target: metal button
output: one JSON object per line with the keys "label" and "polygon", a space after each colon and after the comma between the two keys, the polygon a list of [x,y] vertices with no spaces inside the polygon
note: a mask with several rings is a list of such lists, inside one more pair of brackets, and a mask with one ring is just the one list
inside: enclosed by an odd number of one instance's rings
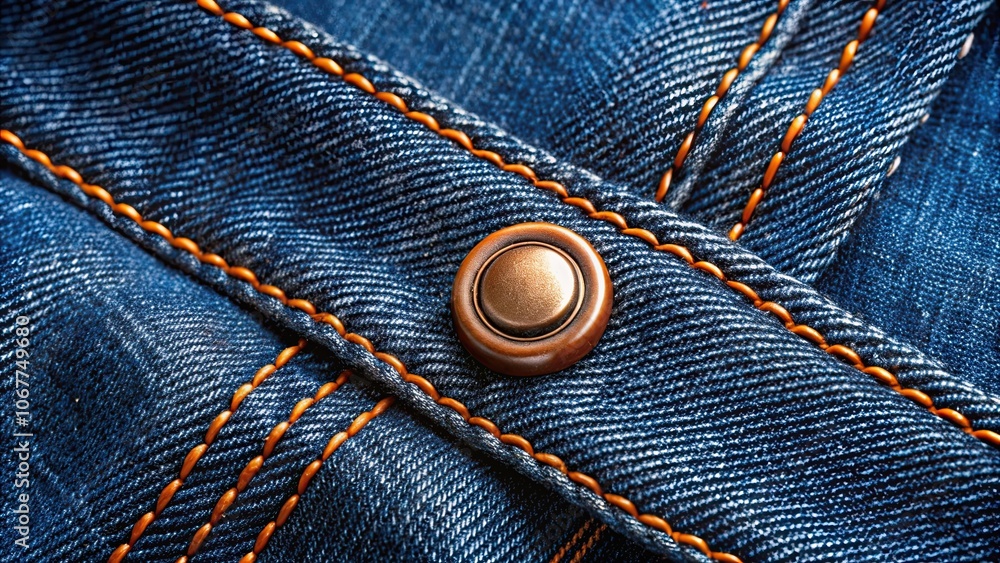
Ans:
{"label": "metal button", "polygon": [[541,339],[559,330],[574,317],[582,304],[583,292],[583,280],[578,266],[566,253],[553,246],[538,242],[522,242],[503,249],[489,259],[480,271],[475,286],[477,311],[481,319],[498,333],[513,339]]}
{"label": "metal button", "polygon": [[522,376],[539,375],[564,369],[585,356],[598,342],[610,317],[612,300],[610,279],[602,259],[588,242],[568,229],[546,223],[525,223],[497,231],[476,245],[463,262],[455,279],[452,297],[453,318],[460,341],[475,358],[491,369],[505,374]]}

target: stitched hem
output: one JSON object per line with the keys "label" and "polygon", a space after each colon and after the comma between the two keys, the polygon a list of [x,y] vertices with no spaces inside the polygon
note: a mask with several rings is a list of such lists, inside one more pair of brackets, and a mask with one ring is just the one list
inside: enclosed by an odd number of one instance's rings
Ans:
{"label": "stitched hem", "polygon": [[[843,345],[828,345],[821,333],[809,326],[796,324],[787,310],[777,303],[761,300],[753,289],[739,282],[729,280],[717,265],[704,261],[696,261],[686,247],[673,244],[661,244],[653,233],[645,229],[630,228],[622,216],[611,211],[599,211],[588,199],[571,196],[563,185],[555,181],[539,180],[534,170],[527,165],[506,163],[500,155],[492,151],[476,149],[467,134],[458,130],[442,128],[434,117],[420,111],[410,111],[407,104],[396,94],[378,91],[368,79],[357,73],[345,73],[340,64],[328,58],[317,57],[310,48],[298,41],[283,41],[273,30],[254,26],[243,15],[225,12],[212,0],[198,0],[199,6],[234,26],[248,30],[264,40],[287,49],[328,73],[389,104],[411,119],[455,142],[471,153],[506,171],[517,173],[539,188],[557,193],[563,203],[580,208],[591,218],[611,223],[623,234],[642,240],[657,250],[673,254],[693,268],[707,272],[747,299],[757,308],[777,317],[788,330],[871,376],[979,439],[1000,447],[1000,434],[984,429],[974,430],[966,417],[953,409],[935,407],[930,397],[917,389],[903,388],[891,372],[881,367],[865,365],[855,350]],[[521,449],[537,462],[557,469],[575,483],[583,485],[642,524],[671,536],[675,542],[693,547],[712,559],[731,563],[741,560],[733,554],[713,551],[702,538],[673,531],[669,524],[659,516],[640,513],[630,499],[604,491],[596,480],[588,475],[570,470],[557,455],[535,451],[529,441],[515,434],[503,434],[492,421],[471,415],[465,406],[453,398],[441,396],[429,381],[408,371],[403,363],[392,355],[379,351],[363,336],[346,331],[342,322],[330,313],[320,312],[307,300],[288,298],[283,290],[271,285],[261,284],[254,273],[247,268],[229,265],[220,255],[205,252],[191,239],[176,237],[162,224],[145,220],[132,206],[116,202],[104,188],[85,183],[77,171],[66,165],[54,165],[45,153],[26,148],[19,138],[4,129],[0,134],[1,139],[44,166],[57,176],[72,181],[88,196],[103,201],[114,213],[125,216],[147,231],[157,234],[173,246],[191,254],[201,262],[217,267],[231,277],[247,282],[258,292],[274,297],[289,307],[306,312],[316,321],[330,325],[347,341],[361,346],[377,358],[392,366],[405,382],[412,383],[437,403],[456,411],[468,424],[481,427],[503,443]]]}
{"label": "stitched hem", "polygon": [[780,17],[788,6],[790,0],[779,0],[776,11],[766,18],[759,33],[757,40],[745,46],[738,57],[736,66],[728,70],[721,79],[714,94],[704,102],[694,129],[687,134],[676,152],[672,165],[662,176],[654,197],[656,202],[662,202],[668,191],[673,177],[681,168],[688,154],[693,147],[697,136],[718,103],[725,95],[734,81],[749,64],[757,53],[764,45],[770,37]]}
{"label": "stitched hem", "polygon": [[[603,493],[595,480],[587,475],[569,471],[557,456],[534,452],[530,443],[520,436],[501,433],[491,421],[471,416],[461,403],[447,397],[441,397],[427,380],[407,372],[405,366],[395,357],[376,351],[369,341],[360,335],[347,333],[339,319],[328,313],[318,313],[309,301],[288,298],[280,288],[259,283],[254,273],[245,268],[229,266],[219,255],[202,252],[196,243],[186,238],[174,237],[166,227],[153,221],[144,221],[135,209],[126,204],[116,203],[107,191],[100,187],[84,183],[78,172],[68,166],[55,166],[44,153],[28,149],[9,131],[1,131],[0,138],[17,148],[26,156],[44,165],[56,176],[70,180],[90,197],[104,201],[114,213],[125,216],[147,231],[155,233],[173,246],[191,254],[203,263],[217,267],[231,277],[249,283],[257,292],[274,297],[291,308],[307,312],[316,321],[331,325],[345,340],[359,345],[394,368],[404,381],[413,383],[437,403],[451,408],[471,425],[482,427],[505,444],[517,446],[542,464],[554,467],[578,484],[582,484],[641,523],[669,534],[676,542],[694,547],[718,560],[737,561],[735,556],[710,551],[699,537],[672,532],[665,521],[653,515],[639,514],[634,505],[623,497]],[[258,36],[271,42],[276,42],[310,61],[323,70],[342,77],[345,81],[399,109],[407,116],[457,143],[470,152],[506,170],[520,174],[537,187],[555,192],[565,204],[577,206],[590,216],[613,224],[624,234],[644,240],[656,250],[673,253],[694,268],[709,272],[746,297],[759,309],[770,313],[783,320],[787,317],[786,328],[850,363],[857,354],[849,348],[837,345],[827,346],[819,332],[807,326],[794,324],[788,312],[775,303],[761,301],[752,289],[738,282],[727,280],[716,265],[703,261],[695,262],[685,246],[660,244],[652,233],[644,229],[631,229],[618,213],[597,211],[587,199],[571,197],[560,183],[537,179],[533,170],[525,165],[507,164],[497,153],[475,149],[467,135],[459,131],[441,128],[433,117],[421,112],[410,111],[401,98],[389,92],[377,92],[372,84],[360,74],[344,74],[339,64],[329,59],[317,58],[307,46],[295,41],[281,42],[277,35],[265,28],[253,28],[242,15],[220,14],[231,24],[251,30]],[[893,375],[882,368],[864,366],[859,360],[854,365],[920,403],[928,402],[932,412],[961,426],[967,419],[952,409],[936,409],[928,397],[920,391],[900,388]],[[965,431],[995,445],[1000,445],[1000,435],[988,430],[973,430],[966,425]],[[203,0],[198,3],[210,11],[214,3]]]}
{"label": "stitched hem", "polygon": [[228,422],[232,415],[247,396],[306,346],[306,341],[300,339],[297,345],[286,348],[279,353],[274,362],[261,367],[250,381],[237,388],[232,397],[229,408],[219,413],[209,425],[202,443],[192,448],[184,459],[178,478],[170,482],[161,492],[157,500],[154,510],[146,513],[139,518],[133,526],[128,541],[118,546],[109,557],[108,563],[119,563],[124,559],[147,528],[162,512],[170,502],[175,494],[182,486],[199,461],[214,441],[220,431]]}
{"label": "stitched hem", "polygon": [[[346,341],[360,346],[376,358],[391,366],[405,382],[413,384],[438,404],[449,408],[458,414],[470,425],[480,427],[504,444],[524,451],[538,463],[555,468],[572,481],[586,487],[603,500],[623,511],[639,523],[668,535],[676,542],[696,549],[708,557],[724,563],[742,563],[741,559],[729,553],[713,551],[703,539],[697,536],[674,531],[665,519],[655,515],[640,513],[632,501],[623,496],[605,492],[597,480],[588,475],[570,470],[558,456],[544,452],[536,452],[529,441],[517,434],[504,434],[495,423],[482,417],[472,416],[464,404],[452,398],[440,395],[431,383],[423,377],[409,372],[404,364],[393,355],[376,350],[370,341],[359,334],[348,332],[339,318],[328,312],[318,312],[312,302],[301,299],[289,299],[283,290],[273,285],[262,284],[251,270],[238,266],[231,266],[218,254],[203,252],[197,243],[187,238],[174,236],[168,228],[157,222],[145,219],[130,205],[116,202],[108,191],[102,187],[84,182],[78,171],[66,165],[55,165],[44,152],[27,148],[17,136],[6,130],[0,130],[0,140],[13,146],[26,156],[40,163],[56,176],[73,182],[89,197],[99,200],[109,206],[113,213],[124,216],[146,231],[161,237],[174,247],[186,252],[205,264],[218,268],[228,276],[247,283],[257,292],[275,298],[287,307],[305,312],[316,322],[330,325]],[[699,262],[692,266],[699,269],[707,267],[718,268],[706,262]],[[617,214],[606,212],[611,216],[621,218]],[[529,170],[524,165],[512,165]]]}
{"label": "stitched hem", "polygon": [[730,230],[728,235],[731,240],[737,240],[745,231],[757,207],[763,199],[768,189],[771,185],[781,165],[797,137],[804,128],[808,119],[839,81],[840,77],[850,68],[859,47],[869,36],[876,23],[878,17],[885,4],[885,0],[876,0],[875,6],[866,11],[860,23],[857,38],[849,42],[843,49],[838,67],[828,73],[821,88],[815,89],[810,95],[803,112],[792,120],[781,143],[780,148],[772,157],[763,175],[760,186],[752,192],[744,208],[740,219]]}
{"label": "stitched hem", "polygon": [[[317,57],[309,47],[297,41],[285,41],[273,31],[265,27],[256,27],[243,15],[233,12],[226,12],[213,0],[196,0],[198,5],[206,11],[239,28],[248,30],[264,40],[287,49],[326,72],[385,102],[410,118],[446,138],[455,142],[470,153],[491,163],[505,171],[519,174],[538,188],[556,193],[563,203],[581,209],[590,218],[607,222],[613,225],[623,234],[640,239],[656,250],[670,253],[683,260],[691,267],[713,275],[731,289],[745,297],[758,309],[774,316],[791,332],[879,381],[943,419],[947,420],[965,432],[996,447],[1000,447],[1000,434],[985,429],[975,430],[964,415],[953,409],[936,407],[930,396],[917,389],[903,387],[893,373],[885,368],[866,364],[855,350],[845,345],[828,343],[822,333],[810,326],[796,323],[791,314],[778,303],[762,300],[754,290],[745,284],[729,279],[718,266],[708,261],[696,260],[688,248],[674,244],[661,244],[656,236],[646,229],[629,227],[624,217],[615,212],[598,210],[594,204],[585,198],[572,196],[562,184],[556,181],[539,179],[535,171],[527,165],[507,162],[495,151],[476,149],[469,136],[461,131],[441,127],[435,118],[423,112],[410,110],[406,102],[399,96],[390,92],[380,91],[365,77],[358,73],[345,73],[341,65],[327,58]],[[884,4],[884,0],[878,0],[875,7],[865,14],[859,33],[859,38],[866,38],[874,25],[878,10]],[[846,47],[840,66],[849,66],[858,45],[857,39]],[[831,89],[841,73],[837,68],[829,74],[834,77]]]}
{"label": "stitched hem", "polygon": [[386,397],[381,400],[369,411],[362,413],[354,419],[347,429],[336,434],[331,438],[320,457],[313,461],[304,468],[297,485],[297,491],[286,499],[279,510],[275,519],[266,524],[258,534],[253,549],[240,559],[240,563],[255,563],[258,555],[265,549],[273,533],[284,524],[291,515],[312,479],[325,462],[345,441],[354,436],[372,420],[387,410],[395,401],[395,397]]}

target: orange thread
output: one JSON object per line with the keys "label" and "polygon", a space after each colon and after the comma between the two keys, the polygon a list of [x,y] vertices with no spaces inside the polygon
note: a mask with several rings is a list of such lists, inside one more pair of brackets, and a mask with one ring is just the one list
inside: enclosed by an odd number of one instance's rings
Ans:
{"label": "orange thread", "polygon": [[599,539],[603,533],[607,530],[607,526],[602,523],[595,531],[593,535],[588,540],[574,555],[570,562],[571,563],[579,563],[583,558],[587,552]]}
{"label": "orange thread", "polygon": [[[307,313],[316,322],[327,324],[346,340],[361,346],[399,373],[402,380],[413,384],[437,403],[446,406],[461,416],[471,425],[478,426],[502,442],[522,450],[539,461],[550,465],[559,464],[565,471],[565,465],[557,456],[544,453],[539,456],[528,441],[517,435],[501,433],[496,424],[486,418],[469,416],[468,410],[457,400],[441,396],[429,381],[418,375],[409,372],[404,364],[392,355],[377,351],[367,339],[354,333],[347,332],[342,322],[331,313],[317,312],[314,306],[306,300],[288,299],[281,288],[262,284],[254,276],[240,279],[250,284],[259,292],[279,300],[287,306]],[[125,215],[140,225],[160,224],[144,220],[130,207],[133,213],[126,213],[107,191],[98,186],[85,183],[77,172],[71,168],[53,166],[47,155],[38,151],[29,151],[18,137],[9,131],[0,129],[0,138],[49,169],[56,176],[74,181],[86,194],[102,201],[111,207],[114,212]],[[147,229],[194,256],[200,261],[218,268],[228,275],[244,276],[243,268],[229,266],[220,255],[204,253],[193,240],[174,236],[166,227],[162,229]],[[583,198],[570,198],[562,185],[551,181],[536,181],[535,186],[560,194],[566,204],[578,206],[593,217],[619,225],[625,223],[619,214],[607,212],[601,213],[593,211],[593,204]],[[639,514],[637,519],[651,528],[663,531],[679,542],[698,547],[701,543],[691,540],[697,536],[676,534],[660,517],[648,514]],[[582,473],[566,470],[567,478],[586,487],[609,502],[622,497],[605,493],[600,485],[594,478]],[[654,248],[672,253],[693,263],[690,252],[684,247],[668,244],[663,245],[655,244]],[[633,228],[629,234],[651,242],[657,242],[656,237],[648,231]],[[712,557],[720,561],[739,562],[739,558],[727,553],[711,552]],[[112,556],[110,563],[118,563],[127,551],[120,554],[121,546]],[[234,405],[246,395],[248,384],[238,389],[239,399],[234,396]],[[496,153],[488,152],[487,160],[501,159]],[[335,435],[328,447],[331,451],[337,447]],[[244,471],[251,476],[256,472],[249,466]],[[199,0],[200,5],[212,0]],[[250,463],[261,461],[259,457]],[[241,481],[247,478],[241,474]]]}
{"label": "orange thread", "polygon": [[657,202],[662,202],[670,186],[674,174],[679,171],[693,146],[697,134],[702,128],[719,101],[724,97],[732,84],[738,76],[749,64],[758,51],[762,48],[770,37],[780,17],[789,3],[789,0],[779,0],[776,11],[766,18],[756,40],[742,48],[735,67],[731,68],[724,73],[713,95],[706,99],[703,105],[694,129],[687,134],[675,155],[672,165],[662,176],[654,197]]}
{"label": "orange thread", "polygon": [[568,551],[574,547],[595,522],[593,519],[588,518],[567,542],[554,554],[549,563],[560,563]]}
{"label": "orange thread", "polygon": [[[249,383],[240,386],[235,393],[229,409],[223,410],[209,425],[202,443],[191,449],[182,463],[178,478],[167,485],[161,492],[154,510],[146,513],[133,525],[128,542],[120,545],[114,550],[109,558],[109,563],[120,563],[125,557],[150,524],[158,517],[199,461],[238,406],[243,397],[258,386],[305,347],[306,341],[300,339],[297,345],[285,348],[277,357],[273,364],[267,364],[259,369]],[[64,177],[71,179],[79,179],[78,186],[84,182],[77,172],[67,167],[56,167],[61,169]],[[11,140],[17,138],[5,131],[0,131],[0,136],[3,140],[16,146]],[[157,234],[163,236],[162,232],[170,232],[157,223]]]}
{"label": "orange thread", "polygon": [[260,471],[264,463],[290,426],[307,410],[343,385],[352,374],[348,371],[343,371],[335,381],[326,383],[319,388],[313,397],[302,399],[292,409],[287,420],[276,425],[271,431],[265,440],[261,454],[251,460],[240,473],[236,485],[223,493],[212,509],[209,520],[198,529],[190,541],[186,554],[177,559],[177,563],[187,563],[198,551],[213,529],[224,515],[226,510],[236,501],[238,495],[245,490],[252,480]]}
{"label": "orange thread", "polygon": [[[116,213],[124,214],[109,193],[101,187],[84,183],[79,173],[69,167],[53,165],[46,154],[26,149],[22,141],[10,131],[0,129],[0,139],[16,148],[30,158],[37,161],[58,177],[70,180],[88,195],[104,202]],[[342,322],[331,313],[315,312],[315,307],[304,308],[303,304],[312,304],[304,300],[288,300],[282,290],[273,286],[249,283],[259,292],[273,297],[290,307],[306,311],[315,321],[331,325],[344,339],[362,338],[355,334],[347,332]],[[597,212],[593,203],[584,198],[570,196],[562,183],[546,180],[533,180],[534,187],[554,192],[565,204],[577,207],[591,218],[607,221],[617,226],[625,221],[619,214]],[[441,397],[432,384],[422,377],[408,372],[404,364],[392,355],[374,350],[365,339],[368,351],[397,371],[405,382],[412,383],[438,403]],[[644,229],[626,228],[620,232],[647,242],[655,250],[670,253],[692,266],[696,262],[687,247],[671,243],[660,244],[654,234]],[[219,268],[229,275],[231,267],[218,255],[203,253],[198,245],[189,239],[175,236],[167,231],[158,234],[173,245],[194,255],[199,261]],[[670,527],[656,515],[640,514],[636,519],[650,527],[668,533],[678,542],[700,548],[700,543],[693,540],[694,536],[665,531]],[[786,328],[824,350],[829,347],[819,332],[805,325],[785,324]],[[750,286],[722,277],[722,281],[729,287],[744,296],[758,309],[774,303],[762,301]],[[902,394],[904,390],[888,370],[874,366],[862,367],[862,370]],[[607,498],[598,482],[590,476],[570,470],[567,475],[571,480],[588,488],[598,495]],[[986,429],[976,430],[964,426],[962,430],[996,447],[1000,447],[1000,434]],[[502,436],[496,424],[481,417],[471,417],[465,422],[480,427],[498,439]],[[504,160],[495,152],[472,148],[471,153],[500,167],[504,166]],[[198,6],[219,17],[227,16],[214,0],[197,0]],[[740,559],[730,554],[711,551],[711,558],[728,563],[737,563]],[[340,69],[339,65],[329,65],[330,59],[312,59],[313,63],[323,70],[329,68]],[[401,112],[410,113],[394,104],[385,102]],[[802,336],[802,329],[817,338]],[[403,102],[398,96],[392,95],[392,99]],[[612,216],[619,218],[621,223],[611,220]],[[339,76],[343,70],[331,73]],[[873,375],[871,369],[882,375]],[[376,96],[389,93],[376,92]]]}
{"label": "orange thread", "polygon": [[[392,355],[376,351],[369,341],[358,335],[347,332],[342,322],[331,313],[319,312],[306,300],[289,300],[281,288],[260,284],[255,276],[247,281],[259,292],[273,297],[290,307],[304,311],[316,321],[331,325],[344,339],[358,344],[395,369],[404,381],[412,383],[439,404],[442,398],[431,383],[422,377],[408,372],[404,364]],[[530,180],[536,187],[554,192],[565,204],[577,207],[593,219],[604,220],[618,227],[622,233],[644,241],[658,251],[669,252],[692,266],[709,262],[695,262],[688,248],[674,244],[660,244],[654,234],[644,229],[628,228],[624,218],[615,213],[598,211],[588,199],[570,196],[564,186],[557,182],[544,180]],[[140,225],[159,225],[151,221],[144,221],[134,209],[115,202],[110,193],[99,186],[85,183],[79,173],[67,166],[55,166],[43,152],[26,149],[21,140],[10,131],[0,129],[0,138],[48,169],[56,176],[70,180],[88,195],[104,202],[115,212],[126,216]],[[738,563],[740,559],[730,554],[703,549],[704,541],[697,537],[672,531],[667,523],[656,515],[640,514],[635,518],[647,526],[668,533],[676,542],[696,547],[714,559],[728,563]],[[168,229],[142,227],[196,257],[199,261],[219,268],[231,276],[233,269],[219,255],[204,253],[194,241],[173,235]],[[518,436],[501,434],[496,424],[483,417],[463,417],[468,423],[482,428],[505,443],[521,449],[534,457],[535,453],[529,442]],[[743,283],[728,280],[716,266],[712,273],[732,289],[744,295],[756,308],[773,313],[775,303],[762,301],[754,291]],[[605,493],[597,481],[588,475],[568,470],[567,475],[571,480],[588,488],[610,503],[623,497]],[[821,334],[811,327],[794,324],[790,318],[784,323],[787,329],[825,350],[829,348]],[[908,389],[902,388],[891,373],[881,368],[856,364],[861,371],[879,370],[872,376],[907,397]],[[962,430],[992,445],[1000,447],[1000,434],[984,429],[974,430],[969,426],[961,426]],[[505,168],[503,158],[491,151],[473,149],[472,154]],[[198,4],[212,13],[222,13],[213,0],[198,0]],[[111,563],[119,561],[124,557],[121,546],[112,557]],[[460,402],[452,400],[448,406],[461,415],[467,414],[467,410],[454,410]],[[938,415],[938,410],[932,406],[927,409]]]}
{"label": "orange thread", "polygon": [[790,151],[795,140],[804,128],[809,118],[838,82],[841,76],[850,68],[856,55],[859,45],[868,38],[885,3],[885,0],[876,0],[875,6],[866,11],[860,23],[857,38],[849,42],[843,49],[836,68],[830,71],[824,80],[823,86],[811,92],[803,112],[792,120],[784,136],[779,149],[772,157],[763,176],[760,187],[753,191],[742,212],[740,219],[729,231],[729,239],[736,241],[744,233],[750,220],[774,179],[783,161]]}
{"label": "orange thread", "polygon": [[298,483],[296,492],[287,498],[280,508],[275,519],[266,524],[257,537],[253,549],[240,559],[240,563],[254,563],[259,555],[266,547],[268,542],[276,530],[282,526],[292,514],[302,495],[306,490],[310,481],[325,461],[348,439],[354,436],[372,420],[387,410],[394,403],[395,397],[386,397],[379,401],[371,410],[358,415],[345,431],[339,432],[333,436],[321,456],[316,459],[306,466]]}

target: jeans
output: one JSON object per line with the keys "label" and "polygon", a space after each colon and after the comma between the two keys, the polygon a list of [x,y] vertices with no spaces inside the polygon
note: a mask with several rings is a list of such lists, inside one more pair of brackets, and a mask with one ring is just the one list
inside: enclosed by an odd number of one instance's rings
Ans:
{"label": "jeans", "polygon": [[[648,561],[982,561],[1000,558],[1000,324],[997,215],[1000,46],[997,6],[985,1],[736,1],[503,5],[424,0],[407,2],[164,0],[152,2],[2,2],[0,9],[0,323],[7,440],[4,558],[36,561]],[[520,379],[491,372],[471,358],[454,335],[448,298],[458,265],[476,243],[501,228],[534,220],[562,225],[584,237],[605,260],[615,292],[611,322],[597,347],[574,366],[552,375]]]}

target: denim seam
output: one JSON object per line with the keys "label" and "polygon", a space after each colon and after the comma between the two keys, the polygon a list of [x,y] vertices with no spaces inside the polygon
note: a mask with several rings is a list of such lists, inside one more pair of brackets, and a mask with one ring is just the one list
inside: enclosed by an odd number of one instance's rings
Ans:
{"label": "denim seam", "polygon": [[[634,503],[621,495],[605,493],[597,480],[588,475],[570,470],[557,455],[535,451],[531,443],[522,436],[502,433],[497,425],[488,419],[472,416],[465,405],[455,399],[440,395],[428,380],[407,370],[406,366],[395,356],[376,350],[370,341],[359,334],[348,332],[339,318],[330,313],[317,311],[312,302],[302,299],[289,299],[283,290],[275,286],[262,284],[251,270],[238,266],[231,266],[218,254],[203,252],[197,243],[187,238],[174,236],[168,228],[157,222],[145,219],[130,205],[116,202],[109,192],[102,187],[84,182],[78,171],[66,165],[55,165],[45,153],[32,149],[27,149],[22,141],[10,131],[0,129],[0,140],[13,146],[27,157],[43,165],[54,175],[74,183],[89,197],[102,201],[116,214],[126,217],[144,230],[162,238],[172,246],[190,254],[200,262],[217,268],[230,277],[248,283],[257,292],[274,298],[289,308],[299,310],[309,315],[313,321],[331,326],[346,341],[360,346],[373,356],[389,365],[398,373],[403,381],[414,385],[438,404],[454,410],[467,424],[481,428],[505,445],[516,447],[529,455],[538,463],[549,466],[563,474],[572,481],[586,487],[606,502],[618,508],[645,526],[668,535],[677,543],[689,546],[722,563],[742,563],[741,559],[729,553],[712,551],[704,539],[694,535],[674,531],[665,519],[652,514],[640,514]],[[718,268],[711,264],[699,261],[695,268]],[[521,165],[513,165],[529,170]]]}
{"label": "denim seam", "polygon": [[876,0],[875,6],[866,11],[860,23],[857,38],[850,41],[843,49],[838,66],[827,74],[822,87],[812,91],[808,99],[803,112],[792,120],[780,145],[780,149],[771,158],[765,170],[759,187],[752,192],[742,212],[740,220],[731,228],[728,234],[730,239],[736,241],[744,233],[757,207],[763,199],[774,179],[784,159],[791,149],[794,141],[804,128],[809,118],[839,81],[840,77],[850,68],[859,47],[869,36],[876,23],[878,17],[885,4],[885,0]]}
{"label": "denim seam", "polygon": [[789,4],[790,0],[779,0],[776,11],[766,18],[762,26],[757,39],[743,48],[737,60],[737,65],[724,73],[713,95],[707,98],[703,105],[694,129],[686,135],[677,150],[672,164],[662,176],[655,194],[655,200],[660,203],[666,195],[671,183],[674,174],[680,170],[689,152],[694,146],[696,136],[701,130],[719,101],[725,96],[733,82],[748,65],[770,37],[780,17]]}
{"label": "denim seam", "polygon": [[560,563],[565,556],[582,538],[589,530],[594,523],[594,519],[588,516],[581,526],[577,530],[560,548],[549,561],[549,563]]}
{"label": "denim seam", "polygon": [[390,396],[382,399],[370,410],[358,415],[346,429],[332,436],[321,455],[305,467],[298,481],[296,492],[289,496],[282,505],[274,519],[266,524],[258,534],[253,549],[242,557],[238,563],[255,563],[257,557],[266,547],[273,533],[284,524],[291,515],[312,479],[325,462],[344,442],[358,433],[372,420],[387,410],[395,402],[395,397]]}
{"label": "denim seam", "polygon": [[300,339],[296,345],[283,349],[277,356],[273,363],[267,364],[260,368],[249,382],[243,384],[234,391],[229,407],[218,414],[209,425],[202,443],[192,448],[184,459],[178,478],[172,481],[162,489],[154,509],[140,517],[133,526],[128,542],[120,545],[114,550],[109,559],[109,563],[118,563],[123,560],[147,528],[163,511],[195,467],[198,462],[215,440],[218,434],[245,398],[277,370],[282,367],[306,346],[306,341]]}
{"label": "denim seam", "polygon": [[595,530],[586,543],[583,544],[571,559],[569,563],[579,563],[590,549],[595,545],[607,529],[607,525],[602,523]]}
{"label": "denim seam", "polygon": [[223,516],[225,512],[237,499],[239,494],[245,490],[262,468],[264,463],[290,427],[309,409],[340,388],[349,379],[351,372],[345,371],[334,381],[320,386],[313,397],[306,397],[297,402],[291,410],[287,420],[279,423],[271,429],[264,443],[261,454],[250,460],[239,474],[236,485],[223,493],[213,507],[208,521],[196,530],[190,541],[186,553],[177,559],[177,563],[188,563],[197,553],[203,543],[209,536],[213,528]]}
{"label": "denim seam", "polygon": [[[534,170],[527,165],[507,163],[502,156],[493,151],[476,149],[468,135],[461,131],[441,127],[435,118],[423,112],[411,111],[405,101],[396,94],[377,90],[367,78],[358,73],[345,73],[341,65],[330,59],[317,57],[309,47],[297,41],[284,41],[276,32],[264,27],[256,27],[243,15],[233,12],[226,12],[213,0],[197,0],[197,4],[206,11],[239,28],[248,30],[264,40],[285,48],[310,62],[325,72],[331,74],[387,103],[408,117],[440,135],[457,143],[468,152],[493,164],[503,170],[521,175],[536,187],[556,193],[563,203],[580,208],[590,218],[607,222],[613,225],[623,234],[640,239],[656,250],[670,253],[685,261],[690,267],[707,272],[750,301],[755,308],[772,314],[790,331],[859,370],[867,374],[941,418],[950,422],[965,432],[996,447],[1000,447],[1000,434],[986,429],[974,430],[966,416],[953,409],[936,407],[931,397],[918,389],[902,387],[895,375],[885,368],[866,365],[857,352],[848,346],[840,344],[828,344],[825,337],[815,328],[797,323],[785,308],[775,302],[762,300],[754,290],[742,283],[729,279],[717,265],[707,261],[696,261],[688,248],[674,244],[661,244],[655,234],[643,228],[631,228],[619,213],[598,210],[592,202],[585,198],[571,196],[561,183],[549,180],[540,180]],[[877,0],[876,6],[865,13],[859,32],[859,39],[867,37],[885,0]],[[841,66],[848,67],[860,42],[854,39],[843,52]],[[835,68],[827,77],[831,89],[841,73]]]}
{"label": "denim seam", "polygon": [[[508,164],[495,152],[475,149],[469,137],[461,131],[440,128],[435,118],[422,112],[410,111],[401,97],[388,92],[378,92],[368,79],[357,73],[344,74],[340,65],[329,58],[317,58],[309,47],[298,41],[283,41],[273,30],[254,26],[243,15],[225,12],[212,0],[198,0],[199,6],[234,26],[249,30],[266,41],[284,47],[328,73],[341,77],[346,82],[380,99],[426,127],[455,142],[473,154],[507,171],[518,173],[537,187],[558,193],[564,203],[583,209],[589,217],[613,224],[624,234],[645,241],[656,250],[668,252],[682,259],[692,267],[712,274],[732,289],[748,298],[756,308],[770,313],[782,321],[787,329],[886,384],[901,394],[924,406],[932,413],[957,425],[964,431],[995,446],[1000,446],[1000,434],[985,429],[973,430],[967,418],[953,409],[935,407],[930,397],[919,390],[903,388],[889,371],[879,367],[865,365],[855,351],[844,345],[828,345],[822,335],[812,327],[795,324],[787,310],[776,303],[762,301],[752,289],[742,283],[729,280],[716,265],[705,261],[695,261],[686,247],[670,244],[661,245],[653,233],[645,229],[629,228],[623,217],[617,213],[597,210],[588,199],[569,196],[564,186],[554,181],[538,180],[534,170],[524,164]],[[593,477],[569,470],[560,458],[552,454],[535,452],[530,442],[518,435],[502,434],[493,422],[480,417],[472,417],[465,406],[457,400],[439,395],[429,381],[417,375],[408,373],[404,364],[393,356],[379,351],[363,336],[347,332],[340,320],[330,313],[318,313],[311,302],[300,299],[289,299],[280,288],[260,283],[255,274],[245,267],[230,267],[220,255],[203,252],[193,240],[175,236],[161,223],[144,220],[134,208],[124,203],[117,203],[104,188],[85,183],[77,171],[65,165],[54,165],[45,153],[28,148],[10,131],[0,131],[0,138],[62,178],[68,179],[78,185],[84,193],[107,204],[114,213],[126,216],[146,231],[156,234],[174,246],[189,253],[203,263],[215,266],[230,276],[248,283],[258,292],[274,297],[287,306],[304,311],[316,321],[330,325],[347,341],[360,345],[376,357],[392,366],[405,382],[413,383],[434,401],[455,411],[469,424],[481,427],[506,444],[520,448],[538,462],[555,468],[577,483],[585,486],[644,525],[669,535],[675,542],[693,547],[713,559],[730,562],[741,561],[735,555],[712,551],[702,538],[673,531],[666,521],[652,514],[640,514],[634,504],[625,497],[604,492]]]}

